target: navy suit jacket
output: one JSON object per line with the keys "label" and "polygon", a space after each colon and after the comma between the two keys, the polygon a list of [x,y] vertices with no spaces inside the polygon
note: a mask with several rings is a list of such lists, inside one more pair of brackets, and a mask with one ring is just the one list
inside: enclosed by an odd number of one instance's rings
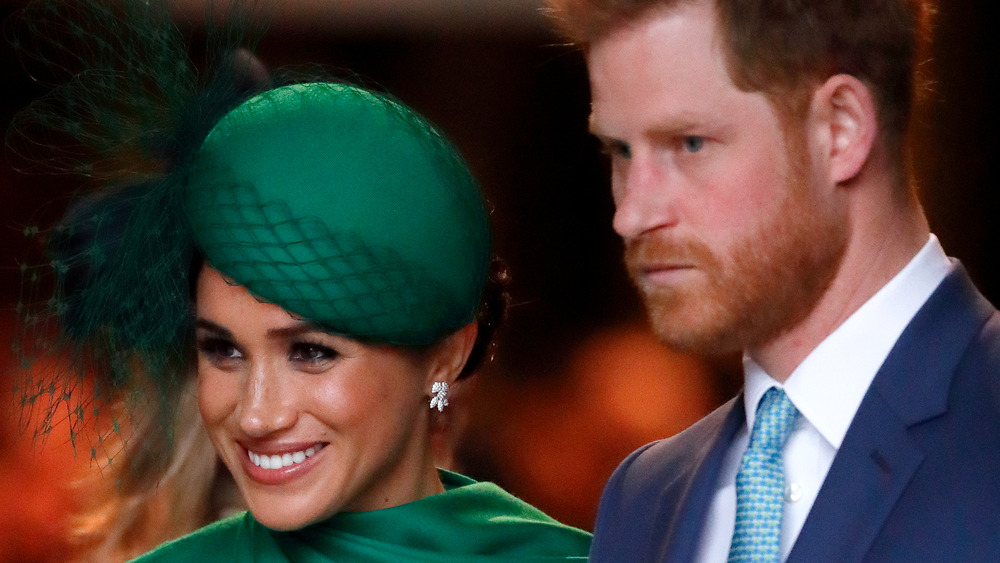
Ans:
{"label": "navy suit jacket", "polygon": [[[793,562],[899,561],[904,562],[1000,562],[1000,315],[976,290],[960,265],[948,275],[908,325],[876,375],[857,412],[787,560]],[[727,448],[745,422],[742,396],[736,398],[677,436],[644,446],[629,456],[614,473],[602,496],[591,555],[594,562],[689,562],[695,556]]]}

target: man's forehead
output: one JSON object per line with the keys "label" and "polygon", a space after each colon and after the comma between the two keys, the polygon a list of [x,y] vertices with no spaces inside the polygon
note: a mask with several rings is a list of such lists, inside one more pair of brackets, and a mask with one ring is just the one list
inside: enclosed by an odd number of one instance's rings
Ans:
{"label": "man's forehead", "polygon": [[588,54],[591,88],[591,105],[590,126],[595,135],[616,134],[623,121],[629,122],[640,116],[644,127],[664,131],[683,130],[709,120],[732,95],[735,89],[717,39],[713,11],[687,5],[687,9],[678,9],[626,28],[596,44]]}
{"label": "man's forehead", "polygon": [[614,27],[589,44],[584,54],[590,72],[591,86],[603,71],[617,72],[615,67],[630,63],[637,57],[658,57],[661,64],[675,64],[691,57],[692,50],[698,49],[721,61],[725,60],[727,47],[720,29],[717,14],[709,2],[684,2],[667,9],[651,9],[640,18],[633,19]]}
{"label": "man's forehead", "polygon": [[692,7],[704,7],[710,9],[716,16],[714,22],[718,23],[718,12],[715,0],[660,0],[654,1],[639,2],[637,7],[610,20],[604,28],[596,35],[590,38],[582,47],[585,57],[594,45],[599,43],[609,37],[649,23],[650,21],[667,16],[679,10]]}

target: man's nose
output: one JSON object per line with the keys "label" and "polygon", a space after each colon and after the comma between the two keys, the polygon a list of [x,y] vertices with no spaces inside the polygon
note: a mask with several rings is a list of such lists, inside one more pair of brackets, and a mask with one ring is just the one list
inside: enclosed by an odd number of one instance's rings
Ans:
{"label": "man's nose", "polygon": [[626,239],[634,238],[646,232],[661,228],[673,226],[678,221],[675,206],[675,185],[677,178],[667,168],[648,155],[637,154],[621,168],[619,172],[613,174],[612,181],[616,207],[613,220],[613,228],[622,237]]}

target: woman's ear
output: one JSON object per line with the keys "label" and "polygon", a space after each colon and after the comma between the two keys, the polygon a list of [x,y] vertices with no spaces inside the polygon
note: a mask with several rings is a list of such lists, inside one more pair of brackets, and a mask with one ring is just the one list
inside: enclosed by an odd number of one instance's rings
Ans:
{"label": "woman's ear", "polygon": [[431,352],[432,356],[429,360],[427,390],[435,382],[446,382],[450,384],[455,382],[465,365],[470,355],[478,334],[478,324],[473,321],[445,338],[434,346]]}
{"label": "woman's ear", "polygon": [[836,184],[846,182],[857,176],[869,158],[878,134],[878,118],[874,95],[862,81],[852,75],[838,74],[831,77],[813,92],[812,114],[820,133],[824,137],[825,159],[828,164],[829,180]]}

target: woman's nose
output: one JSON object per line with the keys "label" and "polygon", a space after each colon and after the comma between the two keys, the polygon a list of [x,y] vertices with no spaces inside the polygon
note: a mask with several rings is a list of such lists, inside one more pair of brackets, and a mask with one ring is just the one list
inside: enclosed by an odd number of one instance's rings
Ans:
{"label": "woman's nose", "polygon": [[253,365],[241,398],[239,421],[242,431],[252,437],[259,437],[290,428],[296,423],[297,412],[291,396],[278,374],[264,365]]}

